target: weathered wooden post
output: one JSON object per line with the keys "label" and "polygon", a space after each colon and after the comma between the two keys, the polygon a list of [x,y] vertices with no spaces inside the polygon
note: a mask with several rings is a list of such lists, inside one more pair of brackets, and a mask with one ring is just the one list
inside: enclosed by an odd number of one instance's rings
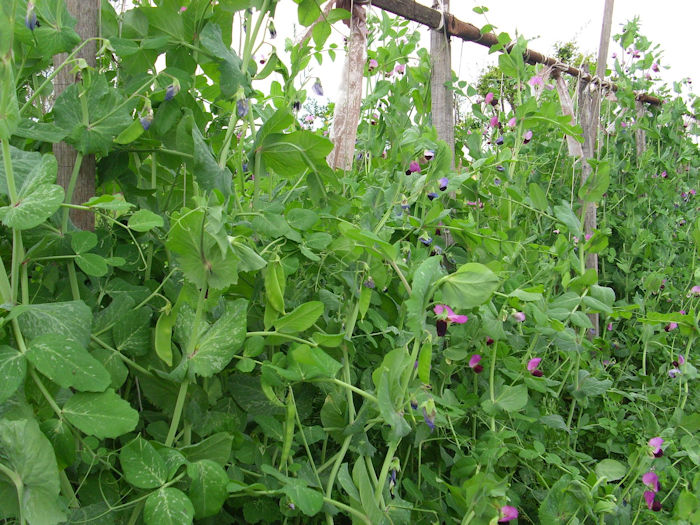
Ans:
{"label": "weathered wooden post", "polygon": [[[642,156],[646,149],[646,134],[644,129],[640,126],[636,126],[635,136],[637,160],[637,166],[640,166]],[[635,101],[636,117],[637,123],[641,120],[645,114],[646,110],[644,103],[638,100]]]}
{"label": "weathered wooden post", "polygon": [[[69,12],[77,19],[76,30],[83,40],[98,37],[99,29],[100,0],[66,0],[66,6]],[[82,160],[72,199],[72,203],[82,204],[95,195],[95,155],[85,155]],[[67,191],[77,156],[77,151],[71,146],[64,142],[60,142],[53,145],[53,151],[58,163],[57,182]],[[71,67],[64,67],[56,76],[54,82],[54,96],[58,97],[65,88],[77,81]],[[85,230],[94,230],[94,213],[80,210],[71,210],[70,217],[76,227]],[[86,45],[78,54],[76,58],[83,58],[90,67],[95,67],[97,43],[94,39]],[[54,67],[58,67],[66,59],[67,53],[54,56]]]}
{"label": "weathered wooden post", "polygon": [[330,137],[334,147],[327,159],[330,166],[335,169],[351,170],[355,152],[355,146],[362,102],[362,87],[366,57],[367,33],[365,5],[369,0],[338,0],[337,6],[351,11],[350,28],[350,34],[348,38],[348,47],[344,70],[339,91],[339,98],[336,103]]}
{"label": "weathered wooden post", "polygon": [[433,9],[441,9],[442,17],[440,28],[430,30],[432,67],[431,74],[431,105],[432,121],[437,131],[438,138],[446,142],[452,155],[452,166],[454,167],[455,156],[454,151],[455,144],[454,127],[454,103],[452,90],[445,85],[452,80],[450,35],[446,32],[446,16],[449,11],[449,0],[433,0]]}

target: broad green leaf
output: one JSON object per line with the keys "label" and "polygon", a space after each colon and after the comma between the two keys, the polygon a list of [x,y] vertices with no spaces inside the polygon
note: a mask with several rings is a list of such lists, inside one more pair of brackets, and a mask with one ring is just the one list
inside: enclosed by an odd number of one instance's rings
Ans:
{"label": "broad green leaf", "polygon": [[199,340],[193,353],[187,356],[189,360],[189,369],[198,375],[204,377],[210,377],[224,369],[242,346],[246,336],[247,320],[247,310],[248,302],[244,299],[239,299],[227,304],[225,312],[209,329]]}
{"label": "broad green leaf", "polygon": [[[19,107],[16,92],[13,63],[11,59],[0,61],[0,139],[8,141],[15,132],[20,121]],[[4,27],[3,32],[8,31]]]}
{"label": "broad green leaf", "polygon": [[12,472],[22,481],[23,489],[21,504],[21,512],[30,524],[51,525],[63,522],[66,518],[59,497],[60,486],[58,468],[53,448],[35,420],[31,419],[14,420],[0,419],[0,464]]}
{"label": "broad green leaf", "polygon": [[227,167],[220,167],[213,155],[210,148],[204,139],[197,126],[193,124],[192,131],[192,138],[194,145],[194,169],[195,179],[200,187],[205,190],[210,190],[217,189],[224,195],[230,195],[231,189],[232,174]]}
{"label": "broad green leaf", "polygon": [[71,15],[66,6],[64,1],[51,0],[51,1],[44,0],[40,2],[35,2],[37,13],[42,21],[41,25],[34,30],[35,35],[41,51],[45,57],[51,57],[56,54],[69,51],[79,44],[82,40],[75,30],[76,20]]}
{"label": "broad green leaf", "polygon": [[88,231],[78,231],[71,234],[71,247],[76,254],[81,254],[92,250],[98,243],[97,235],[95,233]]}
{"label": "broad green leaf", "polygon": [[295,121],[295,119],[287,106],[279,109],[266,120],[257,132],[255,144],[256,144],[256,149],[268,135],[275,133],[279,133],[290,127]]}
{"label": "broad green leaf", "polygon": [[227,486],[229,479],[223,467],[211,460],[204,459],[197,462],[191,463],[187,466],[187,473],[192,481],[189,488],[188,495],[193,505],[195,512],[195,518],[200,519],[217,514],[221,509],[228,496]]}
{"label": "broad green leaf", "polygon": [[74,463],[77,455],[76,440],[70,427],[66,421],[55,419],[48,419],[39,424],[42,431],[52,444],[56,457],[58,468],[62,470]]}
{"label": "broad green leaf", "polygon": [[426,308],[426,303],[429,297],[425,297],[430,287],[437,279],[440,275],[440,257],[430,257],[423,262],[414,273],[411,289],[411,297],[406,301],[407,315],[407,321],[408,325],[413,332],[417,334],[422,332],[425,324]]}
{"label": "broad green leaf", "polygon": [[89,307],[81,301],[45,303],[27,305],[18,319],[21,330],[25,337],[30,340],[41,335],[52,334],[59,334],[73,339],[84,347],[89,344],[92,321],[92,313]]}
{"label": "broad green leaf", "polygon": [[333,145],[329,140],[317,134],[304,130],[284,134],[269,134],[262,143],[262,158],[267,168],[271,169],[280,175],[290,177],[299,176],[307,170],[321,172],[329,170],[326,160],[327,155],[331,152]]}
{"label": "broad green leaf", "polygon": [[45,184],[38,187],[31,193],[26,195],[20,194],[16,203],[10,206],[6,206],[0,207],[0,219],[6,226],[23,230],[33,228],[41,224],[58,210],[64,198],[64,192],[62,187],[52,184]]}
{"label": "broad green leaf", "polygon": [[535,183],[530,183],[529,188],[529,195],[532,202],[535,207],[539,210],[546,210],[548,207],[548,203],[547,198],[545,193],[539,185]]}
{"label": "broad green leaf", "polygon": [[525,407],[528,401],[528,392],[527,387],[523,384],[513,386],[504,386],[497,396],[495,404],[498,407],[507,412],[511,412],[518,411]]}
{"label": "broad green leaf", "polygon": [[167,480],[168,471],[165,462],[161,456],[151,443],[139,436],[123,447],[119,455],[119,458],[125,478],[132,486],[143,489],[151,489],[159,487],[164,484]]}
{"label": "broad green leaf", "polygon": [[174,212],[171,219],[171,228],[166,245],[175,255],[176,259],[186,278],[200,288],[208,286],[214,289],[223,289],[237,282],[237,256],[229,249],[223,254],[217,243],[216,238],[204,228],[205,222],[205,213],[203,209],[189,210],[184,207],[180,213]]}
{"label": "broad green leaf", "polygon": [[82,271],[86,274],[95,277],[101,277],[107,274],[108,268],[106,260],[100,255],[92,253],[78,254],[75,259],[75,262]]}
{"label": "broad green leaf", "polygon": [[289,370],[293,372],[301,380],[307,380],[320,377],[331,378],[335,376],[343,365],[331,357],[326,352],[316,347],[310,347],[307,345],[299,345],[289,352]]}
{"label": "broad green leaf", "polygon": [[69,422],[84,433],[101,439],[108,438],[115,438],[135,429],[139,419],[139,415],[129,404],[110,389],[102,393],[77,393],[68,400],[63,407],[62,412]]}
{"label": "broad green leaf", "polygon": [[555,414],[546,415],[539,418],[539,421],[545,425],[551,428],[563,430],[570,434],[570,430],[567,426],[562,416]]}
{"label": "broad green leaf", "polygon": [[17,129],[14,134],[16,136],[42,142],[55,143],[60,142],[64,139],[66,132],[56,126],[52,123],[46,123],[25,118],[20,121]]}
{"label": "broad green leaf", "polygon": [[396,407],[392,398],[392,389],[390,383],[390,373],[384,370],[381,375],[377,392],[378,406],[380,413],[386,424],[391,426],[391,431],[389,434],[390,441],[398,440],[408,434],[411,430],[403,415],[403,411],[399,411]]}
{"label": "broad green leaf", "polygon": [[589,296],[585,296],[583,299],[583,303],[592,311],[598,312],[602,312],[608,314],[612,314],[612,307],[606,304],[599,300]]}
{"label": "broad green leaf", "polygon": [[598,462],[595,467],[595,471],[598,478],[605,477],[609,481],[615,481],[623,478],[627,471],[627,466],[624,464],[616,460],[606,458]]}
{"label": "broad green leaf", "polygon": [[209,22],[202,30],[199,37],[204,49],[210,53],[219,63],[219,68],[220,78],[219,87],[222,95],[227,98],[233,97],[238,91],[241,85],[248,86],[247,78],[242,69],[242,61],[232,49],[223,42],[221,29],[219,25]]}
{"label": "broad green leaf", "polygon": [[24,381],[26,373],[26,358],[22,353],[6,345],[0,346],[0,405],[14,394],[17,389]]}
{"label": "broad green leaf", "polygon": [[103,365],[88,353],[85,348],[68,337],[57,334],[50,334],[37,337],[31,341],[25,354],[27,359],[43,374],[57,384],[65,388],[72,387],[79,391],[102,392],[110,385],[111,377]]}
{"label": "broad green leaf", "polygon": [[148,354],[151,348],[151,324],[152,310],[146,306],[139,309],[131,311],[120,317],[116,322],[112,330],[112,334],[114,339],[114,344],[117,350],[132,356],[142,356]]}
{"label": "broad green leaf", "polygon": [[124,362],[121,355],[117,352],[100,347],[92,350],[91,355],[103,365],[110,375],[111,381],[110,386],[115,389],[120,388],[124,383],[129,375],[129,371]]}
{"label": "broad green leaf", "polygon": [[596,169],[588,178],[584,184],[579,190],[578,194],[580,199],[586,202],[596,202],[600,201],[603,195],[608,189],[610,182],[609,171],[610,173],[610,164],[606,161],[602,161],[597,164]]}
{"label": "broad green leaf", "polygon": [[161,228],[165,225],[162,217],[146,209],[141,209],[136,212],[129,218],[128,225],[130,229],[140,232],[147,232],[154,228]]}
{"label": "broad green leaf", "polygon": [[180,450],[189,462],[195,462],[203,460],[211,460],[224,467],[228,463],[233,444],[233,436],[225,432],[220,432],[210,436],[195,444],[183,447]]}
{"label": "broad green leaf", "polygon": [[289,333],[295,333],[302,332],[314,325],[314,324],[323,313],[324,309],[324,304],[319,301],[310,301],[299,306],[291,312],[275,321],[274,326],[278,332]]}
{"label": "broad green leaf", "polygon": [[298,9],[298,17],[299,23],[303,26],[309,26],[322,14],[318,3],[314,0],[300,0],[296,2],[299,4]]}
{"label": "broad green leaf", "polygon": [[323,494],[315,490],[305,486],[302,481],[295,479],[290,479],[290,482],[283,486],[283,490],[289,499],[307,516],[314,516],[322,509],[324,500]]}
{"label": "broad green leaf", "polygon": [[571,234],[578,237],[580,239],[583,237],[581,227],[581,220],[574,214],[567,202],[562,202],[562,204],[555,206],[553,210],[556,218],[566,226]]}
{"label": "broad green leaf", "polygon": [[482,304],[489,300],[493,292],[497,290],[500,284],[499,278],[487,267],[479,263],[468,263],[461,267],[454,273],[442,278],[439,282],[444,302],[454,309],[468,309]]}
{"label": "broad green leaf", "polygon": [[307,231],[317,224],[320,219],[319,215],[314,211],[302,208],[295,208],[286,213],[287,222],[294,228],[303,231]]}
{"label": "broad green leaf", "polygon": [[[84,82],[69,85],[61,94],[55,102],[53,112],[56,125],[66,132],[65,142],[72,145],[83,154],[97,153],[105,155],[109,152],[112,146],[113,139],[133,122],[130,112],[130,104],[125,104],[124,98],[118,90],[108,85],[106,75],[93,75],[89,84]],[[84,119],[82,97],[86,97],[87,115]]]}
{"label": "broad green leaf", "polygon": [[194,509],[192,503],[186,495],[181,491],[173,487],[166,487],[150,494],[146,500],[144,511],[144,520],[147,525],[187,525],[193,523],[194,513]]}
{"label": "broad green leaf", "polygon": [[[21,191],[31,192],[35,188],[42,185],[56,182],[57,162],[54,156],[50,154],[41,155],[39,152],[29,152],[10,146],[10,155],[15,183],[15,186]],[[7,187],[7,176],[5,172],[4,159],[2,151],[0,151],[0,158],[4,162],[0,162],[0,192],[9,197],[9,193]]]}

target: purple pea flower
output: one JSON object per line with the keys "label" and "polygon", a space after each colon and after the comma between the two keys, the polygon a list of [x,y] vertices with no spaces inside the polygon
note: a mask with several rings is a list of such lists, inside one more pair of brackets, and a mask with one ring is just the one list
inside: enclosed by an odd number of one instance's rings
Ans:
{"label": "purple pea flower", "polygon": [[485,96],[484,103],[488,105],[491,104],[494,99],[494,94],[491,92],[490,92]]}
{"label": "purple pea flower", "polygon": [[418,406],[418,401],[412,398],[410,401],[410,405],[413,410],[417,410]]}
{"label": "purple pea flower", "polygon": [[424,151],[424,157],[426,161],[430,161],[434,158],[435,154],[435,151],[433,150],[427,149],[425,150]]}
{"label": "purple pea flower", "polygon": [[519,513],[516,507],[506,505],[501,507],[500,512],[498,523],[506,523],[518,518]]}
{"label": "purple pea flower", "polygon": [[167,101],[172,100],[178,93],[180,89],[179,83],[174,83],[167,86],[164,100]]}
{"label": "purple pea flower", "polygon": [[512,314],[512,317],[518,322],[523,322],[526,320],[526,316],[524,312],[519,311]]}
{"label": "purple pea flower", "polygon": [[502,137],[498,137],[495,142],[497,146],[498,145],[503,145],[504,141],[503,137],[501,136]]}
{"label": "purple pea flower", "polygon": [[659,481],[658,476],[655,472],[651,471],[646,473],[642,477],[642,482],[651,490],[655,493],[659,491]]}
{"label": "purple pea flower", "polygon": [[433,200],[439,196],[438,194],[434,192],[431,192],[427,194],[428,199],[432,201]]}
{"label": "purple pea flower", "polygon": [[36,13],[34,9],[34,2],[29,1],[27,5],[27,9],[25,17],[25,25],[30,31],[34,31],[35,28],[39,26],[39,22],[38,22]]}
{"label": "purple pea flower", "polygon": [[659,67],[658,63],[654,62],[651,67],[652,71],[659,73]]}
{"label": "purple pea flower", "polygon": [[645,491],[643,496],[649,509],[657,512],[661,510],[661,504],[655,498],[655,493],[652,491]]}
{"label": "purple pea flower", "polygon": [[403,64],[397,64],[394,69],[394,71],[395,73],[403,75],[405,72],[405,65]]}
{"label": "purple pea flower", "polygon": [[486,345],[489,346],[493,345],[494,341],[495,342],[492,338],[487,336],[486,339]]}
{"label": "purple pea flower", "polygon": [[277,32],[275,27],[271,20],[268,27],[268,28],[270,36],[271,39],[275,39],[277,35]]}
{"label": "purple pea flower", "polygon": [[499,165],[499,166],[496,167],[496,170],[500,172],[504,172],[505,170],[505,168],[504,167]]}
{"label": "purple pea flower", "polygon": [[691,288],[689,295],[700,295],[700,285],[696,285]]}
{"label": "purple pea flower", "polygon": [[371,72],[378,67],[378,63],[376,59],[370,59],[368,65],[368,70]]}
{"label": "purple pea flower", "polygon": [[140,118],[140,122],[144,130],[147,131],[150,127],[152,123],[153,119],[153,115],[151,114],[146,114],[146,115]]}
{"label": "purple pea flower", "polygon": [[244,118],[248,113],[249,108],[247,99],[239,99],[236,104],[237,104],[237,114],[240,119]]}
{"label": "purple pea flower", "polygon": [[672,368],[674,369],[670,369],[668,372],[670,378],[674,379],[679,375],[682,373],[680,369],[676,368]]}
{"label": "purple pea flower", "polygon": [[468,317],[465,315],[457,315],[448,305],[437,304],[434,308],[434,312],[437,316],[436,325],[437,335],[442,338],[446,333],[449,323],[462,324],[468,322]]}
{"label": "purple pea flower", "polygon": [[517,118],[513,117],[508,121],[507,125],[510,127],[515,127],[516,125],[516,119]]}
{"label": "purple pea flower", "polygon": [[483,370],[483,366],[479,364],[482,358],[482,356],[478,354],[474,354],[470,359],[468,364],[471,369],[477,374],[482,372]]}
{"label": "purple pea flower", "polygon": [[612,331],[613,329],[613,324],[611,321],[609,324],[608,322],[607,329],[608,331]]}
{"label": "purple pea flower", "polygon": [[421,236],[419,239],[420,242],[427,246],[429,246],[432,242],[433,239],[431,237],[427,236]]}
{"label": "purple pea flower", "polygon": [[543,373],[538,367],[542,359],[543,358],[536,358],[530,359],[527,365],[527,369],[533,376],[538,377],[542,377]]}
{"label": "purple pea flower", "polygon": [[528,144],[531,140],[533,136],[533,132],[530,130],[528,130],[524,133],[523,138],[523,142],[524,144]]}
{"label": "purple pea flower", "polygon": [[536,75],[529,79],[528,84],[533,87],[538,86],[543,86],[544,82],[542,77],[538,75]]}
{"label": "purple pea flower", "polygon": [[434,410],[429,414],[428,413],[425,407],[423,407],[423,415],[425,423],[427,424],[431,431],[432,432],[435,428],[435,424],[434,422],[436,414]]}
{"label": "purple pea flower", "polygon": [[416,172],[420,173],[421,169],[421,168],[418,162],[414,160],[410,162],[409,167],[409,168],[406,172],[407,175],[409,175]]}
{"label": "purple pea flower", "polygon": [[323,88],[319,78],[317,78],[315,82],[312,86],[313,91],[319,96],[323,96],[324,94]]}
{"label": "purple pea flower", "polygon": [[664,440],[660,437],[652,437],[648,442],[648,444],[654,457],[663,457],[663,451],[662,447]]}
{"label": "purple pea flower", "polygon": [[674,330],[678,328],[678,324],[675,322],[671,322],[665,326],[664,330],[667,332],[673,331]]}
{"label": "purple pea flower", "polygon": [[439,188],[441,191],[445,191],[446,190],[448,186],[449,180],[447,177],[443,177],[439,179]]}
{"label": "purple pea flower", "polygon": [[498,116],[494,115],[490,120],[490,126],[493,128],[495,128],[499,126],[499,121]]}

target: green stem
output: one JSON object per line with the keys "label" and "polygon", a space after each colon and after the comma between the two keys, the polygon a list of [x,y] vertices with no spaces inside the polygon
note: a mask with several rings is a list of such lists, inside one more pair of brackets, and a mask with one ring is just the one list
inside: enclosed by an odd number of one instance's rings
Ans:
{"label": "green stem", "polygon": [[1,463],[0,464],[0,473],[4,474],[7,478],[11,480],[15,486],[17,492],[20,523],[21,525],[25,525],[25,520],[23,512],[24,505],[23,504],[23,491],[24,485],[19,475]]}
{"label": "green stem", "polygon": [[63,420],[62,410],[58,406],[53,397],[48,391],[34,369],[34,367],[30,365],[29,370],[31,376],[37,386],[51,407],[57,415],[60,420]]}
{"label": "green stem", "polygon": [[9,140],[1,140],[2,144],[3,161],[6,177],[9,198],[12,204],[16,203],[17,199],[17,194],[13,172],[13,168],[11,158]]}
{"label": "green stem", "polygon": [[[492,410],[495,405],[495,369],[497,353],[497,347],[498,343],[497,342],[492,345],[492,349],[493,348],[490,365],[489,378],[489,389],[490,399],[492,406]],[[491,431],[495,432],[496,428],[495,423],[495,417],[491,415],[490,424]]]}
{"label": "green stem", "polygon": [[368,525],[372,525],[372,523],[368,517],[357,510],[353,508],[338,501],[332,499],[328,497],[324,497],[324,502],[328,503],[349,514],[351,514],[359,519],[363,522]]}
{"label": "green stem", "polygon": [[379,505],[383,495],[383,491],[386,481],[390,465],[400,442],[400,439],[390,443],[380,473],[375,490],[375,502]]}
{"label": "green stem", "polygon": [[[72,204],[72,200],[79,173],[83,158],[83,154],[78,151],[75,161],[68,188],[67,189],[64,201],[67,204]],[[63,209],[62,224],[61,232],[66,233],[67,229],[70,208],[66,207]]]}
{"label": "green stem", "polygon": [[[326,488],[326,493],[325,498],[331,499],[333,489],[338,472],[352,439],[352,436],[347,436],[343,442],[332,469],[329,476]],[[333,520],[330,514],[326,514],[327,522],[331,525],[333,524]]]}
{"label": "green stem", "polygon": [[303,339],[298,337],[283,333],[274,331],[256,331],[252,332],[248,332],[245,337],[260,336],[276,336],[293,341],[308,345],[317,348],[318,344],[312,341]]}
{"label": "green stem", "polygon": [[72,261],[67,263],[68,274],[73,300],[80,300],[80,293],[75,266],[74,262]]}

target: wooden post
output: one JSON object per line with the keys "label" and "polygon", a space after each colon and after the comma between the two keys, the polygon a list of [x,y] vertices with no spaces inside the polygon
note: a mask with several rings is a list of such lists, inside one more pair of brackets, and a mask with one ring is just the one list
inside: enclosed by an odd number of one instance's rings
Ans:
{"label": "wooden post", "polygon": [[[636,126],[635,136],[637,159],[637,166],[640,166],[641,162],[641,158],[646,149],[646,134],[644,129],[640,126]],[[637,100],[635,101],[636,117],[638,123],[643,117],[646,111],[643,103]]]}
{"label": "wooden post", "polygon": [[[96,37],[99,33],[100,0],[66,0],[66,6],[68,10],[77,20],[76,31],[83,40]],[[71,203],[82,204],[95,195],[95,155],[87,155],[83,158]],[[53,151],[58,163],[58,170],[57,181],[63,188],[67,190],[78,152],[71,146],[63,142],[54,144]],[[72,73],[72,67],[65,67],[56,76],[54,82],[54,97],[58,97],[66,87],[78,80]],[[80,210],[71,210],[70,217],[76,227],[85,230],[94,230],[94,213]],[[85,60],[90,67],[95,67],[97,42],[93,40],[79,52],[77,57]],[[59,65],[66,59],[67,53],[54,56],[54,68]]]}
{"label": "wooden post", "polygon": [[[355,146],[362,102],[362,88],[366,55],[366,48],[367,32],[365,8],[357,2],[343,1],[351,11],[350,32],[348,39],[348,48],[343,75],[335,108],[333,123],[330,134],[330,139],[333,143],[334,147],[327,159],[330,166],[335,169],[351,170],[355,153]],[[339,2],[338,7],[344,7],[343,2]]]}
{"label": "wooden post", "polygon": [[[431,103],[432,121],[437,131],[438,138],[446,142],[452,155],[452,167],[454,167],[455,156],[454,151],[455,144],[454,127],[454,110],[453,91],[445,85],[452,80],[450,35],[446,30],[445,23],[447,22],[446,17],[442,28],[430,30],[432,67],[431,72]],[[433,8],[442,8],[445,15],[449,12],[449,0],[434,0]]]}
{"label": "wooden post", "polygon": [[[601,86],[591,82],[584,82],[581,87],[579,100],[580,104],[580,118],[584,137],[583,152],[585,159],[595,158],[597,133],[599,124],[601,93]],[[605,5],[596,73],[598,79],[603,79],[605,75],[610,37],[614,0],[606,0]],[[582,211],[584,219],[584,235],[592,235],[597,226],[597,209],[595,203],[587,203]],[[585,269],[593,269],[598,273],[598,256],[594,253],[589,253],[586,258]],[[592,338],[599,335],[599,314],[588,314],[593,326],[593,331],[588,335]],[[589,163],[583,161],[581,185],[584,184],[593,171]]]}

